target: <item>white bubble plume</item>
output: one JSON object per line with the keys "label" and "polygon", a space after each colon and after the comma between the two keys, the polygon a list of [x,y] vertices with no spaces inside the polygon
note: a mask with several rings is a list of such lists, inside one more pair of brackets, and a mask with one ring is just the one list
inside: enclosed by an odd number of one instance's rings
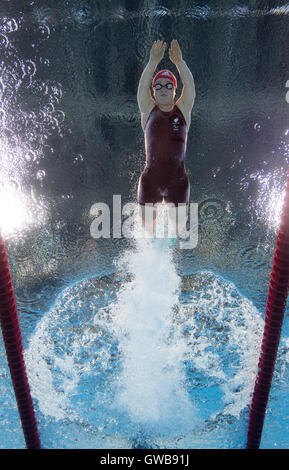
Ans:
{"label": "white bubble plume", "polygon": [[[114,325],[115,333],[119,339],[119,348],[123,357],[122,371],[118,379],[119,392],[116,396],[116,404],[122,411],[126,411],[132,420],[164,433],[169,432],[172,427],[175,433],[177,428],[181,428],[179,432],[191,429],[196,421],[196,414],[186,389],[183,361],[186,346],[184,341],[173,328],[172,321],[174,307],[178,302],[178,293],[180,288],[181,280],[176,272],[172,259],[172,252],[168,247],[168,239],[161,240],[161,249],[157,239],[142,238],[135,236],[136,251],[127,251],[117,264],[120,268],[129,272],[132,278],[120,289],[114,311]],[[139,228],[136,223],[134,235]]]}

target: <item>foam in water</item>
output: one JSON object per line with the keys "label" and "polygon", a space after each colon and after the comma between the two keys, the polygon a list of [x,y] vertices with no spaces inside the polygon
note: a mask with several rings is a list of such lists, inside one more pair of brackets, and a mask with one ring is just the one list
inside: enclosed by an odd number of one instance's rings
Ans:
{"label": "foam in water", "polygon": [[126,270],[133,275],[133,279],[124,285],[118,295],[118,300],[114,308],[114,331],[119,340],[119,347],[123,358],[122,371],[118,379],[118,388],[119,392],[116,397],[116,404],[123,410],[128,413],[131,419],[146,426],[156,428],[163,433],[170,432],[171,427],[184,431],[193,428],[197,421],[196,409],[191,402],[186,387],[183,360],[186,345],[183,339],[172,328],[172,319],[174,306],[178,303],[178,296],[181,281],[175,270],[172,259],[172,252],[168,249],[159,249],[154,240],[147,240],[136,237],[136,251],[126,253],[118,263],[119,268]]}
{"label": "foam in water", "polygon": [[[53,339],[47,333],[52,329],[54,321],[59,319],[54,315],[48,313],[42,320],[38,326],[31,342],[29,349],[25,355],[28,373],[31,378],[30,384],[33,397],[37,397],[40,410],[44,415],[51,416],[57,421],[65,418],[67,414],[67,410],[70,409],[71,417],[76,417],[76,415],[69,405],[69,392],[73,390],[77,386],[79,379],[77,369],[73,360],[73,356],[65,352],[59,357]],[[61,370],[61,385],[57,386],[54,379],[58,376],[52,375],[56,368]]]}
{"label": "foam in water", "polygon": [[[69,446],[80,447],[86,441],[99,448],[125,448],[149,442],[148,446],[199,447],[218,447],[233,436],[232,430],[223,424],[227,415],[240,429],[240,414],[249,404],[256,372],[263,326],[263,320],[251,301],[242,296],[232,283],[210,272],[202,272],[181,277],[177,274],[173,261],[173,251],[163,239],[160,246],[153,240],[136,236],[134,231],[134,247],[127,250],[118,261],[116,275],[84,280],[67,288],[57,299],[54,306],[40,321],[31,339],[26,359],[32,393],[44,418],[45,428],[47,420],[53,421],[62,441],[69,435]],[[49,445],[54,436],[48,426]],[[77,432],[73,438],[72,432],[76,426]],[[67,432],[68,422],[71,430]]]}
{"label": "foam in water", "polygon": [[234,284],[210,272],[204,271],[190,277],[190,289],[186,289],[186,303],[179,304],[178,320],[180,328],[186,332],[187,344],[185,360],[190,364],[190,368],[202,373],[204,383],[207,376],[210,385],[218,384],[222,393],[222,401],[219,406],[214,406],[215,410],[210,419],[220,414],[233,416],[239,419],[241,411],[249,404],[252,390],[256,374],[264,322],[252,302],[241,295],[236,289]]}

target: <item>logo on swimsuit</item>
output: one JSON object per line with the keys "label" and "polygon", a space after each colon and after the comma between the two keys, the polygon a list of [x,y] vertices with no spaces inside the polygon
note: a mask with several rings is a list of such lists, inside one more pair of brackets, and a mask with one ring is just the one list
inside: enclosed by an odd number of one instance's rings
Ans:
{"label": "logo on swimsuit", "polygon": [[[180,249],[191,249],[197,247],[198,237],[198,203],[182,204],[175,205],[171,203],[147,204],[140,206],[134,202],[127,203],[121,208],[121,195],[113,195],[112,220],[112,228],[111,225],[111,211],[109,205],[105,203],[94,203],[90,209],[89,215],[94,218],[90,226],[90,233],[92,237],[96,239],[103,238],[123,238],[178,238]],[[150,233],[149,227],[155,226],[154,233]],[[155,225],[155,215],[158,219]]]}
{"label": "logo on swimsuit", "polygon": [[178,131],[180,127],[180,122],[179,117],[175,117],[173,120],[173,129],[174,131]]}

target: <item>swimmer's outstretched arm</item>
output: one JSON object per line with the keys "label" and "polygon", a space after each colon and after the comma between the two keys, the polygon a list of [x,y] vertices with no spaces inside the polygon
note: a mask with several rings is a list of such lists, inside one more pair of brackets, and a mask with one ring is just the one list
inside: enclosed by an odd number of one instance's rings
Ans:
{"label": "swimmer's outstretched arm", "polygon": [[177,41],[173,40],[170,47],[169,52],[170,59],[175,65],[178,71],[183,84],[182,96],[178,99],[183,101],[186,107],[190,109],[193,107],[194,102],[196,93],[195,92],[195,85],[193,76],[186,63],[183,59],[180,47]]}
{"label": "swimmer's outstretched arm", "polygon": [[138,87],[137,96],[138,105],[141,111],[144,113],[153,99],[151,95],[150,87],[152,80],[153,75],[159,63],[163,58],[166,47],[166,43],[162,41],[155,41],[151,49],[150,54],[150,59],[141,76]]}

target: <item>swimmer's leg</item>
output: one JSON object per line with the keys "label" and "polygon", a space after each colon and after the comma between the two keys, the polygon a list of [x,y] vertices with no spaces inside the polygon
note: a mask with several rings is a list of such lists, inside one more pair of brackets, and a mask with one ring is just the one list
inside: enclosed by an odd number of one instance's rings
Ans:
{"label": "swimmer's leg", "polygon": [[163,198],[161,188],[159,187],[157,175],[147,168],[143,171],[139,180],[137,196],[137,201],[139,205],[139,211],[141,216],[142,224],[146,231],[146,234],[150,237],[154,237],[156,228],[156,221],[157,213],[155,204],[162,201]]}
{"label": "swimmer's leg", "polygon": [[169,224],[169,236],[174,237],[181,236],[182,233],[186,226],[188,215],[189,204],[183,203],[173,204],[175,203],[167,203],[168,208]]}
{"label": "swimmer's leg", "polygon": [[142,225],[145,230],[148,237],[151,238],[155,236],[156,226],[157,209],[153,203],[147,203],[145,204],[139,204],[139,213],[141,217],[141,219]]}
{"label": "swimmer's leg", "polygon": [[165,201],[168,205],[169,218],[172,224],[175,225],[176,236],[181,236],[181,234],[186,228],[186,224],[188,216],[189,211],[190,191],[190,185],[189,178],[187,172],[185,172],[181,178],[177,178],[175,182],[169,185],[167,197],[166,196]]}

